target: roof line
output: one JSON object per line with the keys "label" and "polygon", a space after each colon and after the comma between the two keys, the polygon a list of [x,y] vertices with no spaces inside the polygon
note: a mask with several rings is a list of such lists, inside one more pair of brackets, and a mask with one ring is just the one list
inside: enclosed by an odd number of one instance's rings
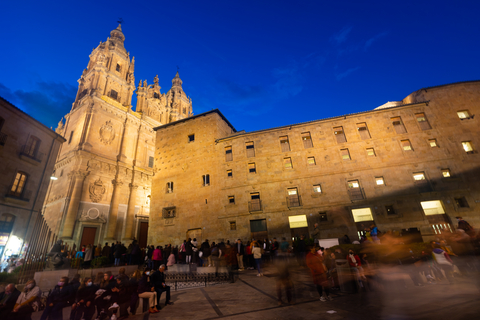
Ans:
{"label": "roof line", "polygon": [[238,132],[237,131],[234,127],[220,111],[218,108],[206,112],[179,120],[172,122],[153,128],[154,131],[157,131],[159,129],[163,129],[167,127],[171,126],[184,122],[203,116],[205,116],[212,113],[216,113],[232,128],[234,132]]}
{"label": "roof line", "polygon": [[480,80],[466,80],[468,81],[463,81],[455,82],[447,84],[443,84],[435,86],[425,87],[415,91],[414,92],[425,90],[425,91],[431,89],[438,88],[446,86],[454,85],[459,84],[478,82],[480,82]]}

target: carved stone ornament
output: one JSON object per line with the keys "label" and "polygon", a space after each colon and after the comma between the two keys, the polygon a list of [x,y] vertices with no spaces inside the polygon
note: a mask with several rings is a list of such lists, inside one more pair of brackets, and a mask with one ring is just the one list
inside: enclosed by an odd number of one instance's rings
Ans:
{"label": "carved stone ornament", "polygon": [[99,222],[106,223],[107,219],[106,218],[106,213],[102,212],[101,212],[96,208],[91,208],[87,211],[83,210],[80,214],[80,218],[79,221],[83,222],[94,221]]}
{"label": "carved stone ornament", "polygon": [[114,140],[115,136],[115,131],[110,120],[109,120],[101,127],[99,131],[100,137],[100,142],[101,140],[104,144],[108,145]]}
{"label": "carved stone ornament", "polygon": [[90,198],[92,201],[93,202],[99,202],[102,198],[106,191],[106,189],[99,177],[99,179],[98,180],[91,184],[89,188]]}

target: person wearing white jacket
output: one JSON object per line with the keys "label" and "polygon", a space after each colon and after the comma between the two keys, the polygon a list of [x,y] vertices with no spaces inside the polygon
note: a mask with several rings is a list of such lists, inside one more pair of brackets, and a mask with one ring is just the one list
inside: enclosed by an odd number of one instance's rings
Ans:
{"label": "person wearing white jacket", "polygon": [[257,276],[263,276],[263,274],[261,271],[261,260],[262,254],[261,249],[258,243],[256,242],[254,242],[252,246],[252,252],[257,268],[258,273]]}

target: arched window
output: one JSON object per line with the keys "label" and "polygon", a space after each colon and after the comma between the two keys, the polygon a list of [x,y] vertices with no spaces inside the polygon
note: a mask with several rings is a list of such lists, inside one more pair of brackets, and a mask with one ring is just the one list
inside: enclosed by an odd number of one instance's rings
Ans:
{"label": "arched window", "polygon": [[0,216],[0,233],[9,233],[12,231],[15,220],[15,216],[10,214],[2,214],[4,215]]}
{"label": "arched window", "polygon": [[25,186],[27,179],[27,174],[20,171],[16,173],[16,176],[13,184],[10,190],[10,195],[16,197],[21,197],[25,188]]}

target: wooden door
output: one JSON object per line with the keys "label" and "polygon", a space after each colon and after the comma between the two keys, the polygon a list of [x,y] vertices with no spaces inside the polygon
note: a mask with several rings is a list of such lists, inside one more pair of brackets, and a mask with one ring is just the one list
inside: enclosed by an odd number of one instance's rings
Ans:
{"label": "wooden door", "polygon": [[95,242],[95,237],[97,229],[96,227],[84,227],[83,231],[80,245],[79,249],[81,250],[81,248],[84,244],[86,246],[89,244],[93,245],[91,246],[97,245],[93,242]]}
{"label": "wooden door", "polygon": [[140,248],[146,248],[147,244],[148,228],[148,222],[140,222],[139,239],[138,238]]}

